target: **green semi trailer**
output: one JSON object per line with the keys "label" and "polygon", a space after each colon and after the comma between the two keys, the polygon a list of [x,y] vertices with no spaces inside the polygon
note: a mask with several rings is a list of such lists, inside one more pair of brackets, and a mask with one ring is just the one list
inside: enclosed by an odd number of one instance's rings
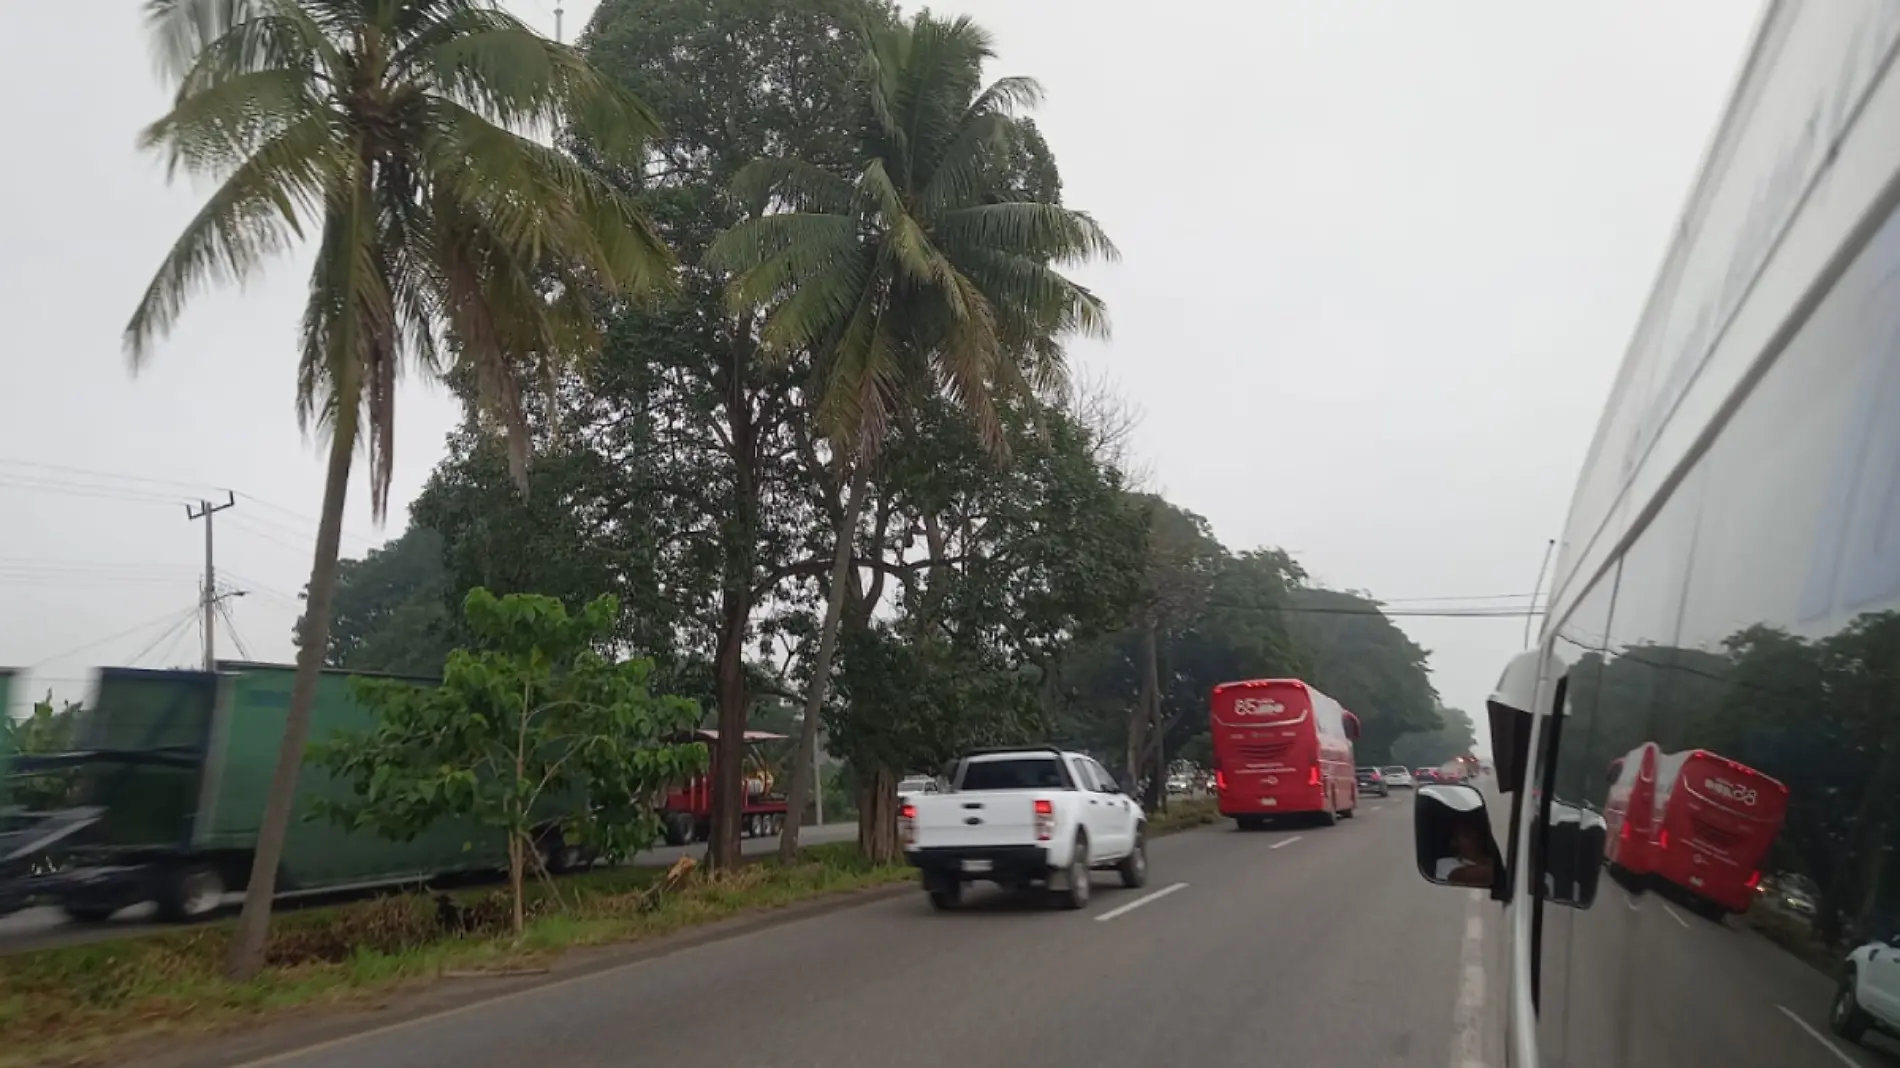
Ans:
{"label": "green semi trailer", "polygon": [[[256,838],[286,721],[294,672],[290,666],[221,661],[216,672],[102,668],[95,696],[75,724],[74,751],[41,762],[75,768],[77,813],[91,819],[84,831],[66,838],[57,873],[36,877],[31,896],[56,903],[79,922],[99,921],[134,903],[156,901],[161,917],[177,923],[208,915],[248,882]],[[278,873],[278,895],[293,896],[429,880],[447,875],[505,869],[506,842],[500,832],[473,824],[442,821],[409,841],[396,841],[313,817],[314,798],[347,799],[350,786],[307,762],[298,780],[294,813]],[[310,738],[369,726],[373,713],[356,700],[346,671],[324,671],[312,715]],[[551,822],[541,835],[544,863],[557,872],[586,862],[579,850],[562,846],[558,826]]]}

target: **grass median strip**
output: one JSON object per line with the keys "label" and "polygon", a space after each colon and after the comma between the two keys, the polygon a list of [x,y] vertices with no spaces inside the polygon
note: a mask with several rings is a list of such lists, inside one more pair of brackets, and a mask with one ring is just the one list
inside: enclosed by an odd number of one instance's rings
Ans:
{"label": "grass median strip", "polygon": [[[904,882],[914,876],[908,866],[867,863],[852,842],[808,847],[794,866],[761,861],[715,878],[692,870],[622,868],[592,872],[534,887],[528,931],[518,943],[509,934],[507,897],[493,889],[453,893],[446,909],[432,894],[404,893],[329,907],[287,911],[275,918],[267,971],[249,983],[231,983],[221,975],[231,921],[135,937],[13,953],[0,958],[0,1068],[91,1062],[123,1054],[132,1042],[221,1032],[298,1008],[361,1006],[405,988],[436,981],[479,981],[482,976],[535,974],[569,948],[637,942],[761,909],[779,908],[836,894]],[[1217,818],[1212,801],[1176,801],[1149,822],[1156,837],[1209,824]]]}

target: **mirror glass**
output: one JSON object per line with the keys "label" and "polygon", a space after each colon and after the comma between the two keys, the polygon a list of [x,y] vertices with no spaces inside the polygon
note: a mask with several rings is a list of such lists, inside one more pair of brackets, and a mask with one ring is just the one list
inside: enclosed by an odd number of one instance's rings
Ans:
{"label": "mirror glass", "polygon": [[1499,881],[1503,864],[1493,837],[1483,797],[1476,788],[1464,785],[1434,784],[1419,787],[1414,805],[1415,848],[1418,871],[1426,880],[1435,884],[1490,889]]}
{"label": "mirror glass", "polygon": [[1575,806],[1552,800],[1546,831],[1544,895],[1552,903],[1578,908],[1589,908],[1594,902],[1605,853],[1606,822],[1600,814],[1586,806]]}

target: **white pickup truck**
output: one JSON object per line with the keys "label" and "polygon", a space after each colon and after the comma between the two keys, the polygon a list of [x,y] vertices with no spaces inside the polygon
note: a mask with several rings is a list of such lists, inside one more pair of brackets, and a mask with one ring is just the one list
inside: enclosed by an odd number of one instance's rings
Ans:
{"label": "white pickup truck", "polygon": [[1063,906],[1078,910],[1089,902],[1092,869],[1116,869],[1125,887],[1140,887],[1147,881],[1146,816],[1096,760],[1048,746],[974,751],[957,762],[948,792],[907,797],[900,807],[900,832],[907,862],[921,870],[923,886],[935,907],[946,910],[959,904],[963,883],[985,880],[1014,890],[1046,886]]}

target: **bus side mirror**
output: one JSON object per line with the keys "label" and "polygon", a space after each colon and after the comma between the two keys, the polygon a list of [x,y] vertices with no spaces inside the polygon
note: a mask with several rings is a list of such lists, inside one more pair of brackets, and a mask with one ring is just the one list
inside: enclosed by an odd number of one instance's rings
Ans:
{"label": "bus side mirror", "polygon": [[1421,877],[1434,884],[1492,890],[1495,897],[1503,885],[1503,861],[1491,829],[1483,795],[1475,787],[1453,784],[1421,785],[1414,803],[1415,860]]}
{"label": "bus side mirror", "polygon": [[1587,910],[1594,902],[1605,853],[1606,824],[1600,815],[1588,809],[1552,800],[1549,820],[1545,828],[1543,892],[1547,902]]}

